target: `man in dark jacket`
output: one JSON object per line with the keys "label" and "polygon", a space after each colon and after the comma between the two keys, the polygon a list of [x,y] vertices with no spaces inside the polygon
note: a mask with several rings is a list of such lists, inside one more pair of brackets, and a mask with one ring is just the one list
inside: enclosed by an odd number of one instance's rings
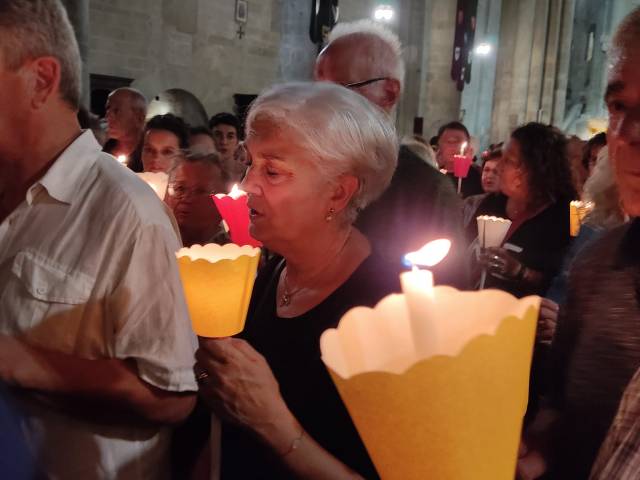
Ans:
{"label": "man in dark jacket", "polygon": [[[371,240],[374,249],[397,266],[398,270],[403,268],[402,258],[406,253],[420,249],[426,243],[434,239],[447,238],[452,241],[452,248],[448,256],[434,271],[436,283],[465,287],[467,279],[463,261],[464,245],[462,230],[462,209],[461,202],[449,180],[414,154],[407,147],[402,147],[399,153],[398,166],[388,189],[380,198],[361,213],[355,225]],[[338,24],[331,33],[328,44],[316,61],[315,76],[317,80],[338,83],[361,94],[387,112],[392,113],[400,97],[404,75],[404,65],[401,55],[401,46],[397,36],[378,24],[366,20]]]}

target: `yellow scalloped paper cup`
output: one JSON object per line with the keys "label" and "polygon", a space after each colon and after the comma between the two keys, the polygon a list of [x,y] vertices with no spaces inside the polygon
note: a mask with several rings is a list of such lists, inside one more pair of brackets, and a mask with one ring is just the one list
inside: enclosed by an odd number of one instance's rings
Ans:
{"label": "yellow scalloped paper cup", "polygon": [[[381,330],[379,318],[354,323],[349,328],[361,335],[365,324],[378,323],[378,333],[368,343],[355,346],[345,337],[340,338],[336,366],[353,365],[362,372],[351,376],[339,375],[325,359],[326,345],[322,345],[323,357],[338,390],[381,477],[386,480],[421,480],[426,479],[449,480],[510,480],[514,478],[522,424],[527,405],[529,375],[539,304],[528,297],[529,304],[517,315],[508,315],[496,324],[496,328],[489,334],[475,335],[453,356],[439,354],[410,363],[411,352],[399,360],[390,352],[407,342],[407,321],[403,314],[397,316],[400,332],[394,332],[388,323]],[[384,346],[387,338],[384,356],[384,368],[367,358],[367,350]],[[386,301],[388,313],[393,310]],[[404,296],[396,295],[396,303]]]}
{"label": "yellow scalloped paper cup", "polygon": [[260,256],[260,249],[251,247],[239,247],[233,244],[224,245],[210,244],[205,246],[195,245],[189,249],[183,248],[177,254],[180,273],[194,332],[202,337],[226,337],[236,335],[243,330]]}

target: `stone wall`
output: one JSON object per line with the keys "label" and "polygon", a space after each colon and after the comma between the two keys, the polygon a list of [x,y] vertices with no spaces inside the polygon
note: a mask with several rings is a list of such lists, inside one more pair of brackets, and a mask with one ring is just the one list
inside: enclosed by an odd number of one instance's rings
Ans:
{"label": "stone wall", "polygon": [[200,99],[209,114],[231,109],[233,105],[232,95],[236,93],[255,94],[276,81],[278,76],[281,19],[280,0],[249,0],[248,20],[243,38],[238,37],[238,25],[234,20],[235,0],[90,0],[90,15],[88,69],[90,73],[125,77],[134,79],[133,85],[150,98],[170,88],[180,88],[190,92]]}
{"label": "stone wall", "polygon": [[[235,0],[86,0],[89,4],[89,41],[87,70],[92,73],[133,79],[132,86],[138,88],[150,99],[169,89],[182,89],[192,93],[202,102],[209,115],[233,108],[233,94],[256,94],[277,81],[310,80],[317,50],[308,37],[311,0],[248,0],[249,12],[243,38],[238,37],[238,25],[234,20]],[[418,101],[427,70],[423,62],[423,53],[425,22],[431,22],[425,15],[425,0],[398,0],[396,19],[388,26],[398,34],[405,48],[407,71],[405,91],[397,112],[397,126],[401,134],[412,132],[414,116],[457,117],[457,97],[455,91],[453,111],[448,104],[448,99],[437,93],[439,74],[432,75],[427,82],[430,94],[428,106]],[[372,17],[376,0],[342,0],[340,4],[340,22]],[[436,54],[431,58],[433,68],[439,68],[438,62],[449,62],[449,47],[442,59]],[[447,21],[432,35],[440,37],[443,29],[450,29]]]}
{"label": "stone wall", "polygon": [[508,138],[511,131],[521,124],[533,121],[550,123],[563,118],[562,112],[555,114],[558,107],[564,108],[562,96],[566,90],[566,81],[569,65],[565,58],[568,41],[571,37],[571,31],[567,29],[566,18],[572,18],[574,0],[504,0],[502,8],[499,45],[491,131],[490,138],[492,142],[502,141]]}
{"label": "stone wall", "polygon": [[456,2],[448,0],[426,0],[426,4],[422,26],[424,33],[424,45],[423,64],[419,102],[419,111],[424,120],[424,134],[428,138],[436,133],[439,126],[452,120],[457,120],[460,115],[460,94],[450,76],[455,28]]}
{"label": "stone wall", "polygon": [[474,55],[471,74],[471,81],[463,90],[461,100],[461,108],[463,115],[463,121],[472,135],[478,139],[481,149],[486,149],[491,142],[491,122],[494,94],[494,89],[496,78],[497,49],[500,30],[501,6],[502,0],[478,0],[477,25],[475,41],[476,46],[482,43],[488,43],[491,47],[491,51],[485,56]]}

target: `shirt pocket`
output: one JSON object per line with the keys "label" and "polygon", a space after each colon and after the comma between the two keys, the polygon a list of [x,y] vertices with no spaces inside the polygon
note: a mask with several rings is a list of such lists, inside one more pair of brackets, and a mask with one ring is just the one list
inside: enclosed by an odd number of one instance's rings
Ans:
{"label": "shirt pocket", "polygon": [[79,305],[87,302],[95,285],[95,279],[89,275],[64,265],[35,251],[29,250],[19,251],[13,262],[12,271],[20,281],[22,285],[32,297],[45,303]]}

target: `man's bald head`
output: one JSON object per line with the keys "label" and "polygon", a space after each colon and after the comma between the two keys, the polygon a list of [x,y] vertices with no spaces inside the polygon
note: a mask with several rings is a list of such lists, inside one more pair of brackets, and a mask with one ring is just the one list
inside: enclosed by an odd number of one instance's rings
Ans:
{"label": "man's bald head", "polygon": [[402,86],[405,68],[401,53],[401,45],[396,35],[376,23],[366,20],[355,22],[338,24],[330,34],[328,44],[318,57],[315,69],[315,79],[321,81],[328,81],[345,85],[373,80],[375,81],[367,85],[351,87],[385,110],[390,111],[398,101]]}
{"label": "man's bald head", "polygon": [[136,137],[140,135],[144,127],[147,108],[147,102],[145,96],[139,91],[133,88],[127,87],[115,89],[108,97],[106,108],[106,115],[108,127],[108,138],[121,139],[127,137]]}
{"label": "man's bald head", "polygon": [[143,112],[146,116],[147,102],[146,98],[139,90],[129,87],[122,87],[115,90],[109,94],[109,99],[116,98],[122,98],[126,102],[133,108]]}

